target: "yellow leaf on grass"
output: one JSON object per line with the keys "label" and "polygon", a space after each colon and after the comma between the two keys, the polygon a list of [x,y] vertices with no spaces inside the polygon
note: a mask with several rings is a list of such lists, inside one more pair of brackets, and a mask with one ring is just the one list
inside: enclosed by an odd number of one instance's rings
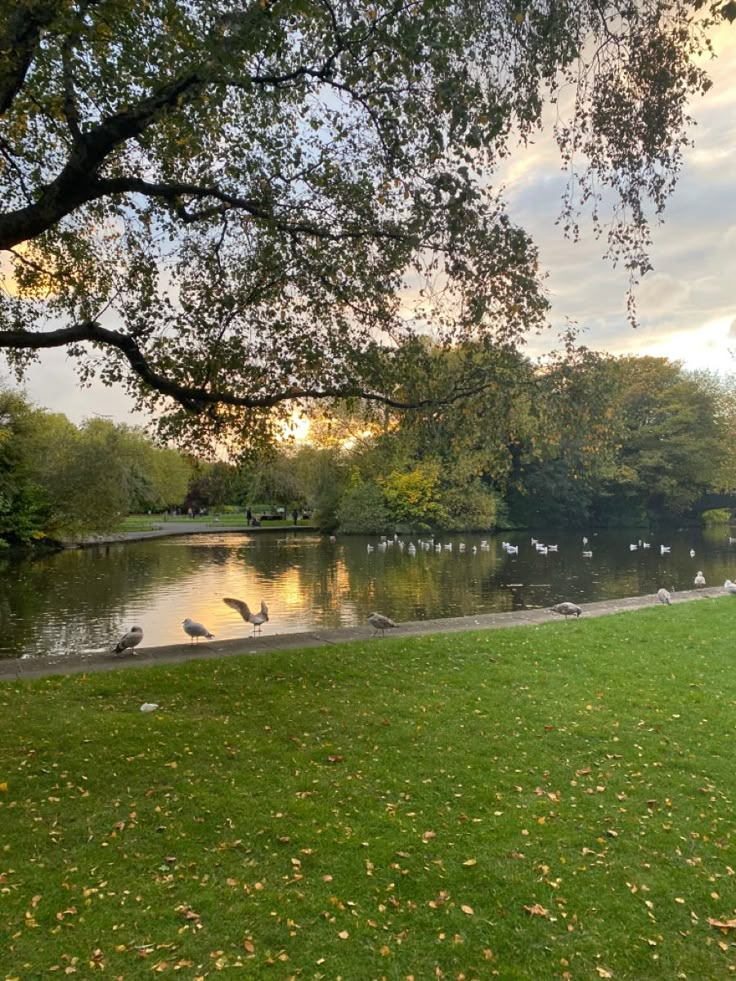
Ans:
{"label": "yellow leaf on grass", "polygon": [[472,867],[476,865],[478,860],[474,859],[468,859],[462,863],[464,867]]}
{"label": "yellow leaf on grass", "polygon": [[465,904],[461,906],[461,910],[465,913],[470,916],[474,915],[474,911],[472,907],[466,904]]}
{"label": "yellow leaf on grass", "polygon": [[596,966],[596,970],[598,974],[601,978],[612,978],[613,974],[609,971],[601,966]]}

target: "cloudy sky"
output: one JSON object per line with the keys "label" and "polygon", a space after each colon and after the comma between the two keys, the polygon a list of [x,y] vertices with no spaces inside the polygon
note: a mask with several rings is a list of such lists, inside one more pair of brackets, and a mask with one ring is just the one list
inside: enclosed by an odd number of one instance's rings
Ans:
{"label": "cloudy sky", "polygon": [[[640,327],[634,331],[626,321],[626,273],[601,259],[606,243],[596,241],[591,232],[579,243],[567,242],[555,224],[564,182],[551,140],[540,140],[511,165],[508,183],[511,214],[531,231],[539,247],[542,265],[548,270],[553,325],[562,328],[567,317],[584,329],[581,339],[588,347],[616,354],[647,354],[680,360],[689,367],[736,372],[736,166],[736,25],[724,24],[715,37],[718,58],[706,65],[714,84],[709,92],[690,108],[698,124],[689,132],[696,145],[687,150],[680,180],[666,211],[664,224],[654,227],[651,257],[655,269],[645,277],[636,295]],[[533,354],[544,350],[545,343],[533,340],[527,348]]]}
{"label": "cloudy sky", "polygon": [[[678,359],[688,366],[736,373],[736,97],[736,25],[723,25],[715,39],[718,57],[708,68],[715,85],[691,110],[699,125],[691,132],[696,144],[686,152],[684,169],[662,225],[655,229],[651,256],[654,268],[638,289],[639,329],[633,330],[626,320],[626,275],[601,258],[606,246],[589,235],[577,243],[567,242],[556,224],[564,183],[555,146],[546,134],[512,159],[504,176],[510,215],[535,238],[548,279],[553,327],[562,328],[569,319],[584,330],[580,341],[591,348],[616,354],[648,354]],[[25,389],[36,404],[65,414],[76,423],[93,414],[107,415],[118,421],[145,421],[131,415],[129,401],[123,392],[94,384],[85,390],[79,387],[72,365],[61,350],[45,353],[42,362],[30,371]],[[527,350],[530,355],[544,353],[555,333],[530,339]]]}

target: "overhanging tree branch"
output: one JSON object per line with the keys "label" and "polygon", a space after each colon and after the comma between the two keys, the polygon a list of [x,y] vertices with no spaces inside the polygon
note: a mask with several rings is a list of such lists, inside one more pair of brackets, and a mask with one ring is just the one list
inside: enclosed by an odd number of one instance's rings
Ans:
{"label": "overhanging tree branch", "polygon": [[0,331],[0,348],[31,350],[47,349],[85,342],[116,348],[125,357],[133,371],[147,387],[176,401],[190,413],[198,413],[218,405],[247,409],[268,409],[283,403],[301,400],[360,399],[381,404],[399,410],[445,405],[479,394],[495,382],[490,380],[468,387],[454,390],[443,396],[436,395],[426,398],[402,399],[353,385],[315,387],[294,385],[266,395],[236,395],[230,392],[185,385],[163,375],[152,368],[143,351],[131,336],[105,328],[91,320],[70,327],[46,332]]}

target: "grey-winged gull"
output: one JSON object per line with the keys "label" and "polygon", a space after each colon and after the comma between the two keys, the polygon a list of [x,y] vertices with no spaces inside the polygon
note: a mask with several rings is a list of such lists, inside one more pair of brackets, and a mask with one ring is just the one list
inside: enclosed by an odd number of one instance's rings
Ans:
{"label": "grey-winged gull", "polygon": [[232,598],[224,598],[223,602],[238,612],[245,622],[253,625],[253,634],[255,635],[257,629],[260,634],[262,624],[269,621],[269,616],[267,604],[262,599],[259,613],[252,613],[248,605],[243,601]]}
{"label": "grey-winged gull", "polygon": [[213,639],[214,635],[210,633],[204,625],[189,618],[185,618],[183,622],[183,629],[191,639],[191,643],[198,642],[200,637],[204,637],[207,639]]}
{"label": "grey-winged gull", "polygon": [[143,638],[143,631],[141,627],[137,626],[132,626],[130,630],[120,639],[114,649],[113,653],[121,653],[129,649],[134,654],[133,648],[140,644]]}

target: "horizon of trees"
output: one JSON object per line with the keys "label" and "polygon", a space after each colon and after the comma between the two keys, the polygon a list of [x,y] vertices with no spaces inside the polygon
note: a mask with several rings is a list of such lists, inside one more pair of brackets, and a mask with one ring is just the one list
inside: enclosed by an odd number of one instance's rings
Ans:
{"label": "horizon of trees", "polygon": [[401,414],[361,403],[314,409],[308,443],[283,443],[269,454],[234,462],[200,459],[154,443],[142,429],[94,418],[75,426],[66,417],[35,408],[22,394],[0,389],[0,543],[12,544],[59,539],[78,532],[105,532],[118,528],[126,514],[190,509],[220,511],[259,506],[309,509],[321,531],[364,532],[492,529],[496,527],[582,524],[631,525],[681,518],[705,490],[736,491],[736,449],[731,437],[736,421],[736,377],[689,371],[665,358],[608,356],[575,346],[570,340],[564,349],[540,364],[511,349],[444,351],[426,343],[403,382],[407,394],[443,383],[441,373],[455,371],[454,359],[483,358],[483,370],[495,378],[492,390],[448,407]]}

